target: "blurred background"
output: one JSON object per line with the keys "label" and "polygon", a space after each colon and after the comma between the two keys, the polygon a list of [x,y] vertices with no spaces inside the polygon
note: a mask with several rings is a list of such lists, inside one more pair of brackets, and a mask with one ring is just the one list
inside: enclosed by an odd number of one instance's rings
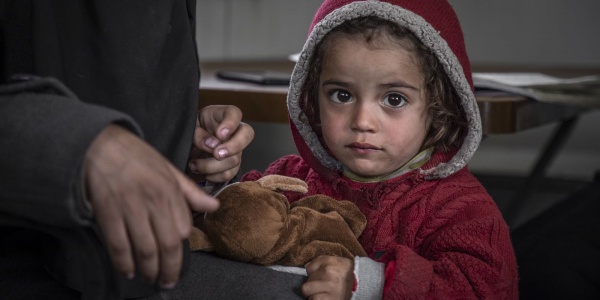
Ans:
{"label": "blurred background", "polygon": [[[588,69],[600,75],[600,19],[597,14],[600,10],[600,0],[528,0],[478,1],[450,0],[461,21],[472,66],[474,71],[492,68],[509,69]],[[286,60],[289,55],[300,51],[307,35],[309,25],[322,0],[224,0],[220,1],[198,0],[198,41],[200,62]],[[510,196],[528,174],[542,149],[557,128],[557,123],[513,134],[487,136],[470,165],[471,170],[479,177],[502,207],[502,199]],[[538,213],[568,193],[593,179],[595,172],[600,171],[600,109],[583,115],[546,173],[548,179],[539,188],[539,203],[529,209],[523,220]],[[254,169],[263,170],[268,163],[283,155],[296,152],[287,125],[260,123],[251,123],[256,132],[256,138],[244,156],[243,171]]]}

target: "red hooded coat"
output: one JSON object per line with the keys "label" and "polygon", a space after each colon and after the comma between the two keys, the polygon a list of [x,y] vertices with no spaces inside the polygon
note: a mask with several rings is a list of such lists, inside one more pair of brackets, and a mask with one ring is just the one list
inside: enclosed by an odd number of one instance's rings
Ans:
{"label": "red hooded coat", "polygon": [[[371,258],[356,258],[355,265],[358,287],[354,298],[369,299],[382,296],[386,299],[517,299],[517,267],[507,225],[496,205],[484,188],[465,166],[481,141],[481,122],[473,91],[470,67],[459,22],[450,4],[441,0],[409,1],[370,1],[326,0],[315,15],[310,32],[293,73],[288,98],[289,118],[294,139],[300,155],[286,156],[271,164],[263,174],[255,171],[246,174],[242,180],[254,180],[266,174],[278,174],[300,178],[308,183],[310,194],[324,194],[337,199],[346,199],[355,203],[367,217],[368,225],[359,240]],[[301,104],[305,95],[300,92],[309,72],[308,64],[318,42],[332,29],[348,19],[372,15],[392,21],[409,29],[437,56],[459,97],[468,122],[467,132],[460,147],[448,153],[434,152],[428,162],[420,168],[394,178],[372,183],[357,182],[343,175],[343,166],[326,149],[308,121]],[[287,196],[292,203],[300,196],[291,194]]]}

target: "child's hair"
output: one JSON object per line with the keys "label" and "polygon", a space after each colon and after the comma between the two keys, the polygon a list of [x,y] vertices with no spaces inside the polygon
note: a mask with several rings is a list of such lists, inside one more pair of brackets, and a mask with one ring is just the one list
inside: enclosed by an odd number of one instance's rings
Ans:
{"label": "child's hair", "polygon": [[309,117],[310,123],[320,135],[320,127],[318,99],[319,84],[323,57],[331,48],[337,37],[361,35],[367,43],[372,43],[379,38],[388,38],[396,44],[413,53],[423,73],[426,90],[427,111],[430,117],[431,122],[422,150],[433,146],[436,150],[447,151],[455,146],[459,146],[467,124],[464,112],[460,107],[460,100],[442,66],[432,52],[420,42],[414,34],[405,28],[390,21],[375,17],[362,17],[347,21],[333,29],[320,41],[316,48],[315,53],[310,60],[309,75],[302,89],[304,110]]}

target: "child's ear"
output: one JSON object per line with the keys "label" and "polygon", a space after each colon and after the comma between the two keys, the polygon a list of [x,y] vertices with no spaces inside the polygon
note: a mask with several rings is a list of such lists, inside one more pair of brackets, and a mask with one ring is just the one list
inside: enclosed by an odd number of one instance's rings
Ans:
{"label": "child's ear", "polygon": [[428,107],[426,107],[426,109],[422,112],[424,113],[426,118],[426,123],[427,131],[428,133],[431,129],[433,116],[432,118],[432,109]]}
{"label": "child's ear", "polygon": [[432,146],[433,146],[431,141],[432,137],[436,135],[436,133],[432,132],[435,129],[432,129],[432,125],[433,121],[432,114],[430,109],[427,109],[423,112],[426,116],[426,135],[422,145],[421,146],[420,150],[423,150]]}

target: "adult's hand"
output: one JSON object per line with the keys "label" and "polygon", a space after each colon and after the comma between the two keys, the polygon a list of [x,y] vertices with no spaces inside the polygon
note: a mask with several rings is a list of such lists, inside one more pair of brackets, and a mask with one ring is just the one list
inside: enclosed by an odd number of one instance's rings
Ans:
{"label": "adult's hand", "polygon": [[251,126],[245,123],[241,122],[242,117],[242,113],[240,109],[234,106],[228,105],[211,105],[203,108],[199,111],[195,130],[193,143],[188,164],[189,175],[196,181],[227,182],[236,176],[241,166],[242,150],[248,146],[254,137],[254,131]]}
{"label": "adult's hand", "polygon": [[190,235],[192,225],[190,208],[196,211],[214,211],[218,206],[218,201],[204,193],[189,179],[153,148],[132,133],[117,125],[109,125],[95,138],[86,154],[84,165],[88,194],[96,220],[100,227],[107,244],[110,255],[117,270],[129,278],[134,277],[136,263],[143,277],[151,282],[156,282],[165,288],[172,288],[178,280],[182,262],[182,241]]}

